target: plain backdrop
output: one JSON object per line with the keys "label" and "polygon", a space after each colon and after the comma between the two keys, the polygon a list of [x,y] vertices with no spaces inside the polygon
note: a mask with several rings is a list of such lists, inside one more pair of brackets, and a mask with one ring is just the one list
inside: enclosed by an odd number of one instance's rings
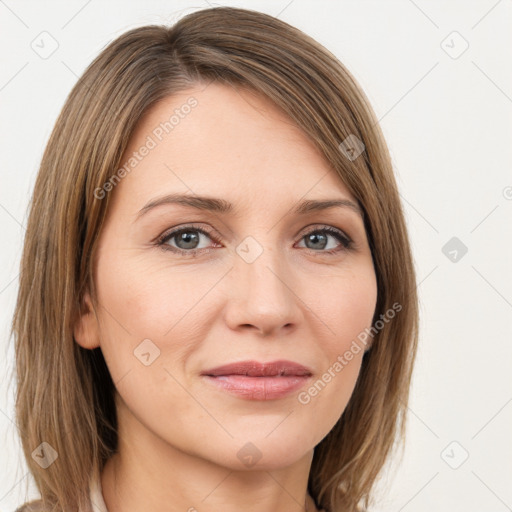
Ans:
{"label": "plain backdrop", "polygon": [[[402,462],[391,464],[379,484],[380,501],[374,512],[488,511],[493,512],[512,510],[512,364],[512,272],[512,0],[451,1],[323,1],[285,0],[224,2],[229,5],[264,11],[296,26],[322,43],[350,69],[371,101],[390,148],[413,247],[421,306],[421,334],[408,420],[408,438]],[[0,395],[0,511],[12,511],[27,498],[39,497],[23,457],[14,424],[14,386],[6,379],[14,361],[13,340],[8,336],[18,285],[19,263],[26,222],[26,210],[44,148],[65,98],[85,68],[107,43],[127,30],[145,24],[170,24],[185,14],[208,6],[207,1],[117,1],[79,0],[56,2],[0,0],[0,146],[1,153],[0,180],[0,341],[2,349]]]}

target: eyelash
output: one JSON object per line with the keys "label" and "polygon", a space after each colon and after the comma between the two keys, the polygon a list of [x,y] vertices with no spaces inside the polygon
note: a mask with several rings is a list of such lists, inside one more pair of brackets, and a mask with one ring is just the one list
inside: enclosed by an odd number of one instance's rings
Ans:
{"label": "eyelash", "polygon": [[[172,238],[184,232],[199,232],[211,238],[216,243],[221,243],[213,237],[213,232],[193,225],[189,225],[170,232],[165,233],[158,237],[155,244],[163,250],[173,252],[185,257],[196,257],[201,253],[209,253],[212,249],[197,249],[185,250],[170,246],[166,243]],[[333,255],[339,252],[352,250],[353,241],[341,231],[330,226],[322,226],[324,227],[314,229],[303,235],[300,240],[314,233],[326,233],[332,235],[341,243],[342,247],[323,251],[321,250],[305,249],[314,254],[326,254]]]}

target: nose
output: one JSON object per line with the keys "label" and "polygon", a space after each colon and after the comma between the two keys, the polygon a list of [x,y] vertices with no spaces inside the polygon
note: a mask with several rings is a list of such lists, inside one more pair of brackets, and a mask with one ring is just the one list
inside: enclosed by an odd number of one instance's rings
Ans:
{"label": "nose", "polygon": [[226,305],[225,319],[231,330],[254,330],[263,336],[276,335],[290,332],[298,326],[302,317],[301,301],[293,287],[294,278],[292,270],[287,266],[285,257],[277,251],[270,248],[264,248],[254,261],[249,258],[235,254],[234,267],[229,274],[229,298]]}

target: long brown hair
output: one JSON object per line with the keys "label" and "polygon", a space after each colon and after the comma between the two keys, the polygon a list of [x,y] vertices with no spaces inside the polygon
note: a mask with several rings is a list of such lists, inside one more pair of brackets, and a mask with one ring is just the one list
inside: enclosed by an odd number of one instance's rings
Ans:
{"label": "long brown hair", "polygon": [[[108,207],[110,194],[100,201],[95,193],[115,174],[138,121],[157,101],[199,83],[217,82],[244,87],[265,95],[308,135],[362,207],[377,279],[378,293],[374,322],[382,324],[373,337],[371,348],[365,353],[356,386],[347,407],[330,433],[316,446],[307,488],[319,506],[331,512],[370,506],[377,477],[399,441],[404,439],[406,410],[417,344],[418,312],[414,267],[404,217],[388,150],[376,118],[366,96],[348,70],[326,49],[301,31],[269,15],[246,9],[219,7],[191,12],[171,27],[154,25],[132,29],[111,42],[91,63],[71,91],[58,118],[43,155],[32,198],[20,270],[19,290],[11,331],[15,336],[17,390],[15,415],[24,455],[40,494],[45,511],[89,510],[89,482],[99,476],[104,464],[117,448],[117,421],[114,400],[114,386],[100,349],[85,350],[74,341],[73,331],[86,289],[95,297],[92,266],[97,242]],[[46,457],[59,456],[45,468],[33,456],[34,450],[43,448]],[[347,150],[346,140],[359,142],[365,150],[355,159]],[[390,321],[382,322],[383,315],[398,304],[401,311]]]}

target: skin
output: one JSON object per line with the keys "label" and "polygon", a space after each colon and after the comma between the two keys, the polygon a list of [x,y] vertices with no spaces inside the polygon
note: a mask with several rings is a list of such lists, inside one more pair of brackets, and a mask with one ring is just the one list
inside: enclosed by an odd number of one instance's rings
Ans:
{"label": "skin", "polygon": [[[370,327],[377,299],[376,276],[362,218],[357,212],[345,207],[299,215],[289,213],[303,199],[355,199],[306,136],[268,100],[244,90],[214,83],[193,88],[160,101],[141,119],[123,159],[123,163],[143,145],[154,129],[192,96],[199,102],[114,188],[95,259],[94,277],[98,292],[97,304],[86,294],[87,308],[75,326],[75,341],[87,349],[100,346],[115,384],[119,432],[119,450],[107,463],[101,475],[102,492],[109,512],[133,512],[142,510],[197,511],[299,512],[307,501],[309,510],[316,510],[306,489],[314,448],[338,421],[348,402],[360,370],[363,349],[306,405],[298,402],[298,391],[278,400],[254,401],[229,394],[204,381],[200,371],[235,361],[288,359],[310,367],[313,376],[306,390],[347,350],[360,332]],[[217,197],[233,202],[239,214],[200,211],[178,205],[160,205],[137,220],[137,214],[149,200],[174,192]],[[214,230],[210,237],[189,229],[190,235],[200,237],[195,246],[172,237],[165,245],[200,252],[194,259],[160,248],[153,241],[160,235],[191,223]],[[331,234],[316,242],[305,235],[331,225],[353,240],[349,251]],[[146,367],[133,352],[147,338],[160,350],[159,356]],[[235,249],[250,235],[263,252],[250,264]],[[236,455],[250,441],[261,457],[250,467]],[[335,254],[324,253],[331,248],[341,249]]]}

